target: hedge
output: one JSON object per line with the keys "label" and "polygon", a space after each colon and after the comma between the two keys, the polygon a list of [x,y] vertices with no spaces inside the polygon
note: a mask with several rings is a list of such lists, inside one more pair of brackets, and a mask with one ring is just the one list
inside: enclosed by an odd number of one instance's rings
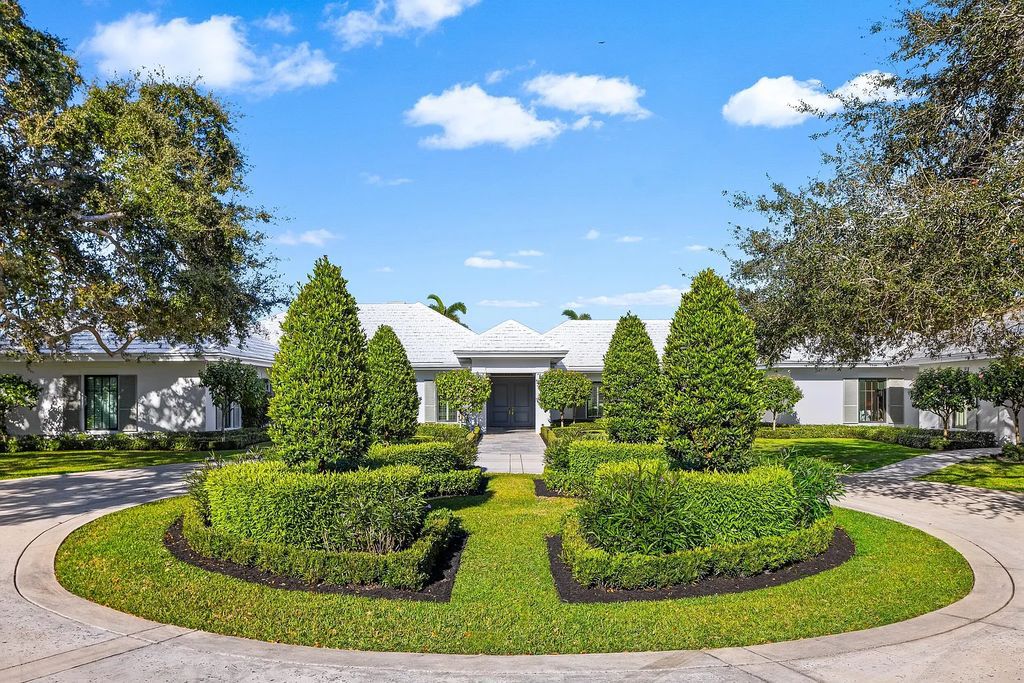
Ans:
{"label": "hedge", "polygon": [[585,501],[579,506],[577,515],[585,535],[592,544],[610,552],[639,552],[647,554],[663,554],[704,546],[743,543],[764,537],[781,535],[795,530],[798,507],[793,475],[787,469],[777,466],[756,467],[742,473],[670,471],[664,461],[650,460],[635,462],[612,462],[597,466]]}
{"label": "hedge", "polygon": [[424,473],[443,473],[468,467],[472,462],[467,463],[465,453],[455,444],[444,442],[424,442],[391,445],[375,444],[370,448],[365,463],[372,468],[390,465],[410,465],[418,467]]}
{"label": "hedge", "polygon": [[266,428],[244,428],[230,431],[128,432],[119,432],[110,434],[68,433],[56,436],[24,435],[1,437],[3,450],[9,453],[40,451],[48,452],[82,450],[125,450],[146,451],[155,450],[192,451],[215,450],[240,450],[269,440]]}
{"label": "hedge", "polygon": [[806,527],[778,536],[767,536],[744,542],[711,545],[667,554],[654,555],[639,553],[612,553],[593,546],[587,541],[575,511],[566,516],[562,532],[562,556],[577,582],[583,585],[609,588],[634,589],[685,585],[713,575],[739,576],[753,575],[822,554],[829,546],[836,528],[834,516],[825,517]]}
{"label": "hedge", "polygon": [[189,506],[182,520],[182,530],[192,549],[199,554],[315,584],[347,586],[377,585],[386,587],[416,590],[423,588],[431,579],[444,552],[459,531],[459,523],[449,509],[432,510],[426,517],[417,538],[408,548],[388,553],[377,553],[353,551],[334,552],[303,548],[288,544],[260,541],[235,535],[217,528],[204,525],[195,506]]}
{"label": "hedge", "polygon": [[636,444],[586,440],[569,440],[559,439],[545,450],[546,465],[545,470],[545,484],[550,488],[574,495],[580,495],[588,489],[596,468],[603,463],[642,460],[659,460],[667,462],[664,447],[658,444]]}
{"label": "hedge", "polygon": [[475,495],[483,489],[484,479],[482,468],[476,467],[469,469],[456,470],[444,473],[422,474],[419,480],[419,488],[421,495],[428,498]]}
{"label": "hedge", "polygon": [[440,423],[422,423],[417,426],[416,435],[419,437],[426,437],[436,441],[442,441],[455,443],[465,440],[476,442],[481,434],[480,428],[476,427],[471,430],[460,424]]}
{"label": "hedge", "polygon": [[311,473],[291,470],[281,461],[230,464],[207,471],[203,485],[208,501],[211,526],[216,530],[252,540],[327,551],[363,551],[384,553],[407,548],[420,533],[427,507],[419,488],[420,469],[408,465],[340,473]]}
{"label": "hedge", "polygon": [[[927,429],[912,427],[872,425],[795,425],[779,426],[775,431],[768,426],[761,425],[757,434],[758,438],[775,439],[829,438],[855,438],[895,444],[913,448],[926,449],[932,448],[932,441],[943,436],[942,429]],[[948,449],[961,449],[994,447],[996,443],[995,434],[991,432],[979,431],[951,431]]]}

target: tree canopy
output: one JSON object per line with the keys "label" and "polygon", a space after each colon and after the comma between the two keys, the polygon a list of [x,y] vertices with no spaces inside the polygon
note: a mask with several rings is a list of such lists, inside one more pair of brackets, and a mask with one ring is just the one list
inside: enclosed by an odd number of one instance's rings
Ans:
{"label": "tree canopy", "polygon": [[8,435],[7,422],[8,415],[11,408],[19,407],[32,408],[37,404],[41,390],[39,385],[29,381],[17,374],[9,373],[0,374],[0,435]]}
{"label": "tree canopy", "polygon": [[604,358],[604,370],[602,376],[603,404],[610,438],[614,441],[636,443],[652,443],[658,439],[658,428],[663,407],[662,386],[658,356],[644,323],[635,314],[627,313],[618,321]]}
{"label": "tree canopy", "polygon": [[768,373],[760,381],[760,395],[763,407],[772,414],[772,429],[776,430],[778,415],[785,413],[792,412],[795,406],[804,396],[803,392],[789,375],[784,375]]}
{"label": "tree canopy", "polygon": [[561,315],[565,317],[570,320],[591,320],[592,318],[590,314],[585,312],[579,313],[573,309],[566,308],[562,311]]}
{"label": "tree canopy", "polygon": [[468,310],[465,303],[461,301],[455,302],[447,306],[438,294],[431,294],[426,298],[430,301],[429,308],[454,321],[465,327],[469,327],[461,320],[460,314],[465,315]]}
{"label": "tree canopy", "polygon": [[917,408],[937,415],[943,421],[943,436],[948,439],[951,417],[957,412],[970,408],[976,403],[978,392],[976,376],[967,369],[954,367],[927,368],[919,372],[909,392],[912,404]]}
{"label": "tree canopy", "polygon": [[543,373],[538,380],[538,403],[543,410],[548,411],[555,410],[559,412],[560,425],[564,425],[564,414],[568,408],[585,405],[590,396],[592,388],[592,382],[584,373],[558,368],[554,368]]}
{"label": "tree canopy", "polygon": [[438,373],[435,378],[435,383],[438,401],[447,403],[455,408],[465,423],[469,426],[474,416],[483,410],[491,394],[491,381],[487,376],[475,373],[468,369],[460,369]]}
{"label": "tree canopy", "polygon": [[233,404],[239,404],[243,411],[260,408],[265,399],[266,391],[262,380],[254,367],[242,363],[236,359],[208,363],[199,373],[200,382],[210,391],[212,401],[222,412],[221,430],[224,431],[227,421],[226,417],[230,411]]}
{"label": "tree canopy", "polygon": [[1020,424],[1024,414],[1024,361],[1018,357],[1004,357],[993,362],[979,372],[979,397],[1007,410],[1013,423],[1014,437],[1014,444],[1021,444]]}
{"label": "tree canopy", "polygon": [[382,324],[370,340],[367,349],[367,362],[370,397],[370,414],[371,434],[375,441],[387,443],[399,443],[410,439],[415,435],[418,423],[419,405],[415,374],[405,349],[393,328]]}

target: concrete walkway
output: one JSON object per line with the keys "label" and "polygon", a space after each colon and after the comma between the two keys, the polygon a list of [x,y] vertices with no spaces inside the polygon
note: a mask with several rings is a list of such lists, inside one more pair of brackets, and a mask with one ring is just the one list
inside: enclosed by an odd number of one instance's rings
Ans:
{"label": "concrete walkway", "polygon": [[506,431],[490,430],[483,435],[479,444],[477,465],[493,473],[527,473],[538,474],[543,473],[545,444],[540,436],[531,430],[510,430]]}
{"label": "concrete walkway", "polygon": [[923,529],[950,543],[968,559],[976,575],[973,593],[954,605],[901,623],[854,633],[766,645],[698,651],[550,656],[455,656],[330,650],[251,641],[154,623],[105,608],[66,593],[55,580],[52,560],[61,541],[77,527],[112,510],[175,493],[188,465],[0,481],[0,681],[50,680],[89,681],[279,680],[405,681],[694,680],[777,681],[975,680],[1016,681],[1024,675],[1024,595],[1014,590],[1024,579],[1024,496],[906,480],[910,476],[978,453],[927,455],[851,479],[843,505],[893,518]]}

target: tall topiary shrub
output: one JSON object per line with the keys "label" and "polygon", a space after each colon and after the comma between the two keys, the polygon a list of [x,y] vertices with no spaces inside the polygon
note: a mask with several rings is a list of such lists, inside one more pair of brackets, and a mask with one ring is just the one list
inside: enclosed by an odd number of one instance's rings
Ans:
{"label": "tall topiary shrub", "polygon": [[628,313],[619,320],[604,358],[604,370],[602,378],[603,404],[608,423],[609,436],[613,441],[635,443],[652,443],[658,439],[658,426],[662,409],[661,379],[658,356],[644,323],[632,313]]}
{"label": "tall topiary shrub", "polygon": [[727,283],[709,268],[694,278],[689,292],[684,295],[672,322],[666,344],[663,363],[667,395],[664,427],[667,453],[678,466],[689,469],[712,469],[733,470],[742,466],[750,451],[762,408],[758,393],[761,375],[756,366],[753,323],[742,311],[734,292]]}
{"label": "tall topiary shrub", "polygon": [[399,443],[410,439],[416,434],[419,406],[415,375],[405,349],[391,326],[381,325],[369,342],[367,352],[368,377],[370,392],[370,415],[371,433],[374,441],[386,443]]}
{"label": "tall topiary shrub", "polygon": [[978,383],[976,376],[967,369],[951,367],[923,369],[918,375],[909,391],[912,405],[920,410],[931,412],[939,417],[943,424],[943,438],[948,439],[951,419],[955,413],[970,408],[977,401]]}
{"label": "tall topiary shrub", "polygon": [[583,406],[589,398],[592,390],[592,381],[584,374],[579,372],[556,368],[543,372],[538,381],[538,403],[543,410],[548,411],[555,410],[559,411],[560,425],[564,427],[564,414],[568,407]]}
{"label": "tall topiary shrub", "polygon": [[356,302],[349,293],[340,269],[322,256],[315,264],[313,273],[289,308],[282,325],[282,336],[270,375],[273,392],[269,407],[271,438],[283,459],[290,464],[303,464],[322,469],[348,469],[356,466],[365,455],[370,444],[369,395],[366,367],[366,339],[358,319]]}

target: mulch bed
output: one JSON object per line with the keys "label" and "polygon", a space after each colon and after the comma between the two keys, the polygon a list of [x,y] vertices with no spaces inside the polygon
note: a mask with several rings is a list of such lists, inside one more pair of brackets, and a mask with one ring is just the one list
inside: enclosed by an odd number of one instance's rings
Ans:
{"label": "mulch bed", "polygon": [[314,593],[337,594],[388,599],[434,602],[449,602],[466,540],[465,534],[460,535],[451,545],[439,564],[437,575],[432,582],[420,590],[396,589],[383,587],[355,586],[342,586],[326,584],[310,584],[294,578],[279,575],[256,568],[248,567],[231,562],[207,557],[194,551],[182,533],[182,522],[179,517],[168,529],[164,536],[164,545],[174,557],[186,563],[205,570],[222,574],[245,581],[287,590],[300,590]]}
{"label": "mulch bed", "polygon": [[536,497],[572,497],[553,489],[549,489],[546,485],[543,479],[534,479],[535,493]]}
{"label": "mulch bed", "polygon": [[663,600],[708,596],[749,591],[776,586],[807,577],[840,566],[854,556],[855,544],[843,529],[837,528],[830,546],[824,553],[804,561],[792,564],[774,571],[743,577],[713,576],[693,584],[661,588],[639,589],[608,589],[597,587],[585,587],[576,582],[569,568],[561,558],[562,544],[561,536],[548,537],[547,541],[551,570],[561,601],[569,603],[602,603]]}

